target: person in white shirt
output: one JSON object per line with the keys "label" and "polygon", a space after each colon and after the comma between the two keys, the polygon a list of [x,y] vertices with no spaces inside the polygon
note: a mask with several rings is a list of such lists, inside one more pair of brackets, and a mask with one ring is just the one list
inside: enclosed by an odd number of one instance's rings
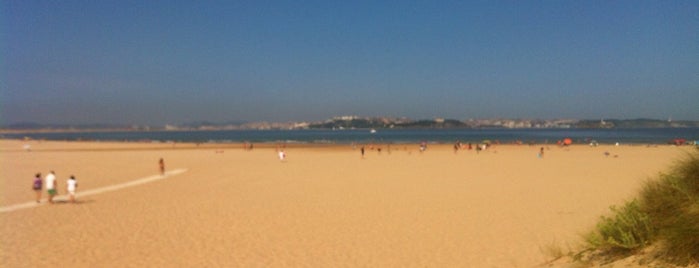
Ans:
{"label": "person in white shirt", "polygon": [[54,171],[50,171],[48,175],[46,176],[45,181],[46,187],[48,194],[48,200],[52,205],[54,196],[58,194],[57,189],[58,183],[56,179]]}
{"label": "person in white shirt", "polygon": [[67,182],[67,192],[68,192],[71,203],[75,203],[75,192],[78,185],[77,181],[73,175],[72,174]]}
{"label": "person in white shirt", "polygon": [[280,150],[278,153],[279,159],[282,161],[284,161],[286,156],[285,152],[283,151],[285,150]]}

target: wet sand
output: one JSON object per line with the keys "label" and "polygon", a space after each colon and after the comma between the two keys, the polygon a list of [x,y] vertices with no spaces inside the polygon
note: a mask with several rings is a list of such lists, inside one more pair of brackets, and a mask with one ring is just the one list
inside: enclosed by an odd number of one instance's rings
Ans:
{"label": "wet sand", "polygon": [[[579,145],[564,148],[549,144],[542,159],[537,157],[540,146],[499,145],[482,152],[464,150],[454,153],[451,145],[432,145],[422,154],[414,144],[382,146],[382,151],[368,149],[363,160],[358,149],[348,145],[323,146],[295,145],[286,147],[287,160],[278,160],[274,145],[256,145],[253,151],[244,151],[241,145],[78,142],[30,142],[31,152],[23,151],[24,141],[0,141],[0,204],[3,208],[33,202],[35,197],[31,185],[34,173],[54,170],[59,180],[59,193],[64,194],[67,177],[74,174],[79,182],[77,203],[38,204],[0,213],[0,267],[96,267],[227,266],[242,267],[530,267],[541,265],[551,258],[541,249],[553,244],[575,246],[581,234],[593,227],[597,219],[613,205],[633,197],[646,179],[653,177],[690,151],[691,147],[629,145],[592,147]],[[166,170],[182,172],[139,184],[102,192],[98,190],[159,176],[158,160],[165,158]]]}

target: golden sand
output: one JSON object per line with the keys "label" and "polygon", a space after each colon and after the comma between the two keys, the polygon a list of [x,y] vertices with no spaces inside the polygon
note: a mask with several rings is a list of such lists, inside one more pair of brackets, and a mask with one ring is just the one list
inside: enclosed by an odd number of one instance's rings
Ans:
{"label": "golden sand", "polygon": [[[684,156],[688,148],[669,146],[574,146],[568,147],[546,146],[544,158],[537,157],[540,146],[497,146],[483,152],[465,150],[454,153],[450,145],[432,146],[422,154],[416,145],[394,145],[379,152],[368,148],[364,160],[357,148],[347,145],[325,146],[291,146],[286,148],[287,158],[283,163],[276,155],[274,145],[258,146],[252,151],[243,151],[240,145],[216,145],[30,141],[31,153],[23,150],[24,141],[0,141],[0,206],[6,208],[20,204],[30,204],[23,208],[0,212],[0,267],[212,267],[529,267],[541,265],[551,258],[541,250],[553,244],[574,247],[608,207],[634,197],[644,181],[667,169],[674,161]],[[165,158],[166,169],[185,172],[131,186],[78,197],[78,202],[32,205],[35,195],[31,188],[34,173],[54,170],[59,180],[60,194],[64,195],[67,176],[75,175],[79,183],[78,194],[158,176],[158,159]]]}

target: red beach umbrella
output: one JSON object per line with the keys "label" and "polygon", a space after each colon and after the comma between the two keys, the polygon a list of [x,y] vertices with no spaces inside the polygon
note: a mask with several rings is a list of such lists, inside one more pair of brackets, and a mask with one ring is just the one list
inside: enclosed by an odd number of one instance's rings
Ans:
{"label": "red beach umbrella", "polygon": [[571,145],[572,143],[572,139],[570,138],[565,138],[563,142],[564,142],[565,145]]}

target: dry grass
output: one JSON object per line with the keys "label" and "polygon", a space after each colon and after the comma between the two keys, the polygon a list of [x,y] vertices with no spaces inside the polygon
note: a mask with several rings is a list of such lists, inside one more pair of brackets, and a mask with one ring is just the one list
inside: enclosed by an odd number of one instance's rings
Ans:
{"label": "dry grass", "polygon": [[638,199],[628,202],[622,207],[611,206],[611,216],[602,216],[594,231],[585,236],[587,247],[580,255],[589,252],[596,252],[595,255],[609,260],[620,259],[640,251],[653,243],[655,257],[672,264],[683,265],[699,264],[699,157],[695,154],[690,154],[682,161],[678,163],[667,174],[661,174],[659,179],[648,181],[645,185]]}

